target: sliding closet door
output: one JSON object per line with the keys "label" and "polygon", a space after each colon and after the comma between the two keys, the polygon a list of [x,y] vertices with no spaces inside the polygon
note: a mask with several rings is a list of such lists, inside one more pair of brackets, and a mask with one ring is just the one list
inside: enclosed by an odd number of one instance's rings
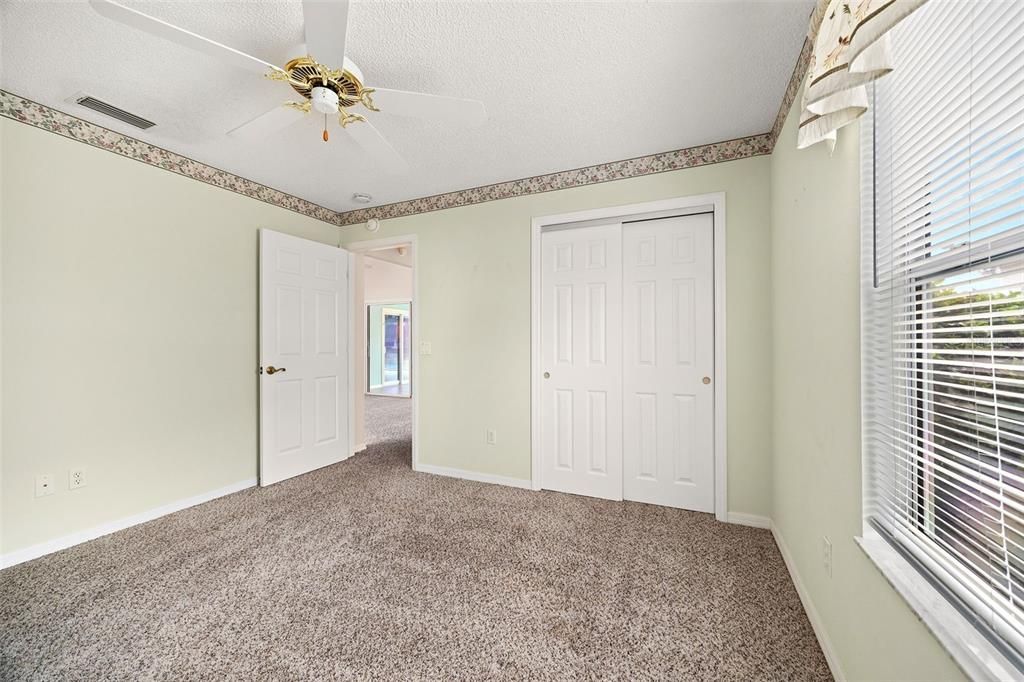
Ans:
{"label": "sliding closet door", "polygon": [[623,229],[623,323],[624,467],[623,494],[625,499],[707,512],[714,512],[714,387],[711,382],[714,363],[713,214],[696,215],[624,224]]}
{"label": "sliding closet door", "polygon": [[622,281],[621,226],[617,223],[604,226],[546,232],[541,237],[541,354],[543,375],[541,394],[542,479],[546,489],[613,499],[622,499],[622,380],[621,311]]}

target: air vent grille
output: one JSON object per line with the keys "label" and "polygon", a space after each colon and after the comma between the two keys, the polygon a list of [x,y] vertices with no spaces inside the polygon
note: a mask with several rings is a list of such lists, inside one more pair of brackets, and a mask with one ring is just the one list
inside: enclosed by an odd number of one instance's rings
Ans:
{"label": "air vent grille", "polygon": [[155,123],[100,100],[90,96],[81,96],[75,100],[77,104],[103,114],[119,120],[141,129],[147,129],[153,127]]}

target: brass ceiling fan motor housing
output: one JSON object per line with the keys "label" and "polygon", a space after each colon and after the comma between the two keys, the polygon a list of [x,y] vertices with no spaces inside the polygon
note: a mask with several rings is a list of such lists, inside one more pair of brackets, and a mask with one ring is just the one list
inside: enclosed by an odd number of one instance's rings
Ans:
{"label": "brass ceiling fan motor housing", "polygon": [[365,102],[367,90],[358,79],[350,71],[342,69],[332,69],[318,63],[311,57],[303,56],[290,61],[283,67],[288,76],[288,83],[296,92],[307,100],[311,98],[311,92],[314,87],[325,87],[335,92],[339,98],[339,107],[346,108]]}

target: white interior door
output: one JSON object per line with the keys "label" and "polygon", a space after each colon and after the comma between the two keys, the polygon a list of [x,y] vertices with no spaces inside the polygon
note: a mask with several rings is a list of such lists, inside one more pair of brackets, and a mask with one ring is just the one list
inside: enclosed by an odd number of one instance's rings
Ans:
{"label": "white interior door", "polygon": [[541,390],[542,486],[547,489],[613,499],[622,499],[621,250],[621,225],[617,223],[604,226],[543,232],[541,239],[541,353],[543,377]]}
{"label": "white interior door", "polygon": [[264,486],[343,460],[349,455],[349,295],[348,288],[349,254],[343,249],[267,230],[260,230],[260,484]]}
{"label": "white interior door", "polygon": [[713,218],[711,213],[625,224],[623,228],[624,471],[623,492],[624,499],[714,513],[714,388],[712,382],[714,361]]}

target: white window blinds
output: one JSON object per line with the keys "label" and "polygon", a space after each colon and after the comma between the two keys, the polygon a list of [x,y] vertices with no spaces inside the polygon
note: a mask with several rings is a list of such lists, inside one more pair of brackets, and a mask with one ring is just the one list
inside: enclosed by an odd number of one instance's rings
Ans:
{"label": "white window blinds", "polygon": [[1024,39],[1024,2],[1006,0],[964,1],[932,0],[893,31],[895,71],[874,85],[872,119],[865,120],[863,344],[865,486],[865,514],[869,521],[910,557],[927,579],[941,588],[1010,654],[1024,653]]}

